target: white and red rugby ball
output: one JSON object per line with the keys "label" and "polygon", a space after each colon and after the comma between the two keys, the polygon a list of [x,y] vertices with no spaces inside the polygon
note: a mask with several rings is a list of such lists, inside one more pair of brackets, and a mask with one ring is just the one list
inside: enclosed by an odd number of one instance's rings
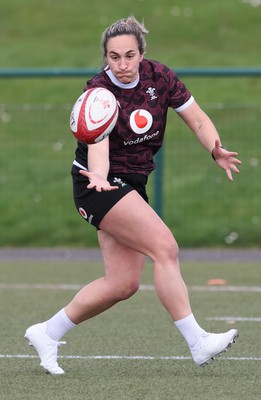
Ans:
{"label": "white and red rugby ball", "polygon": [[80,96],[75,103],[71,112],[70,119],[70,127],[73,134],[77,140],[89,144],[94,144],[106,138],[113,129],[117,121],[119,109],[117,101],[112,92],[102,87],[88,89]]}

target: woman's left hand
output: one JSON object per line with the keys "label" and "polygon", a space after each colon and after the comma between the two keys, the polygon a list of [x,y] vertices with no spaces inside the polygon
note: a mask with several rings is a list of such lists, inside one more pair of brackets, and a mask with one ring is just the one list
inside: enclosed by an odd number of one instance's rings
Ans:
{"label": "woman's left hand", "polygon": [[214,149],[212,151],[213,158],[214,158],[219,167],[225,170],[229,180],[233,181],[232,171],[236,173],[240,172],[236,165],[240,165],[241,163],[242,162],[238,159],[234,157],[238,155],[238,153],[236,152],[232,152],[225,149],[221,147],[219,140],[216,140]]}

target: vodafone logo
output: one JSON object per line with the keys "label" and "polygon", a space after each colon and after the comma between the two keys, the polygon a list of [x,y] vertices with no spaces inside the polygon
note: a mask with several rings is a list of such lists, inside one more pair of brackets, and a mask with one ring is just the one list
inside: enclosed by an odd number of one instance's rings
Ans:
{"label": "vodafone logo", "polygon": [[88,216],[85,210],[81,207],[79,207],[79,212],[82,217],[90,223],[92,223],[92,221],[94,217],[92,214]]}
{"label": "vodafone logo", "polygon": [[85,210],[81,207],[79,208],[79,212],[84,219],[87,219],[87,214]]}
{"label": "vodafone logo", "polygon": [[139,109],[132,112],[130,118],[130,124],[131,128],[134,132],[138,134],[142,134],[148,131],[152,125],[153,119],[151,114],[147,111],[143,109]]}

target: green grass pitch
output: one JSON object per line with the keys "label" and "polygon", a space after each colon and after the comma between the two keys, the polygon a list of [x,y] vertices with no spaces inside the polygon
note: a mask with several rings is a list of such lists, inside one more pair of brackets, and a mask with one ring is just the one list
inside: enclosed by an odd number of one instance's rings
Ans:
{"label": "green grass pitch", "polygon": [[[183,340],[159,302],[153,289],[151,264],[146,265],[143,276],[141,290],[128,301],[120,303],[102,315],[82,324],[65,336],[67,345],[59,349],[59,362],[66,372],[64,376],[50,376],[42,372],[35,351],[29,347],[23,337],[25,329],[32,324],[46,319],[68,302],[80,286],[94,279],[102,274],[102,265],[97,262],[55,262],[51,261],[23,262],[2,261],[0,267],[1,276],[0,295],[1,352],[0,365],[0,400],[24,399],[28,400],[49,399],[133,400],[210,399],[232,400],[241,399],[260,399],[261,389],[259,375],[261,358],[259,338],[260,334],[260,285],[260,265],[256,263],[202,263],[188,262],[182,263],[183,275],[189,287],[192,306],[197,319],[206,330],[219,332],[236,327],[241,335],[230,351],[205,368],[200,368],[195,365]],[[210,291],[206,283],[209,278],[226,278],[227,284],[221,292],[216,286]]]}

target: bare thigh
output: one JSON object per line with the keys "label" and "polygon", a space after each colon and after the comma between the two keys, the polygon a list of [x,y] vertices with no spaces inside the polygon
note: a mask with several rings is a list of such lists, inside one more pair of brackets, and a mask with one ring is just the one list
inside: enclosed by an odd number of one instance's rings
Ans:
{"label": "bare thigh", "polygon": [[100,229],[114,237],[119,243],[131,249],[148,256],[155,261],[159,254],[173,249],[177,254],[177,244],[170,230],[153,209],[142,198],[136,191],[130,192],[117,203],[105,216],[100,224]]}
{"label": "bare thigh", "polygon": [[138,288],[145,260],[145,256],[139,252],[121,243],[115,238],[108,233],[101,230],[98,230],[98,236],[99,242],[103,257],[105,269],[105,279],[117,287],[121,287],[123,290],[126,283],[131,289],[132,285],[135,292]]}

